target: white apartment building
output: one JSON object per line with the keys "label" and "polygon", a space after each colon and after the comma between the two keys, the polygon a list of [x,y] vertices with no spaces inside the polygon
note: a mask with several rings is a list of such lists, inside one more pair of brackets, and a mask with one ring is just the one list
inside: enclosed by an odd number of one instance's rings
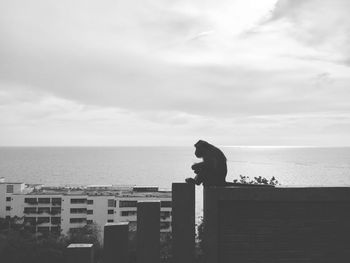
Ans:
{"label": "white apartment building", "polygon": [[0,217],[4,218],[16,216],[23,219],[25,224],[35,232],[53,232],[65,234],[72,230],[85,226],[86,224],[95,223],[102,228],[108,222],[130,222],[130,227],[132,230],[136,228],[137,216],[137,201],[159,200],[161,204],[161,209],[160,224],[161,232],[171,232],[171,191],[161,191],[156,187],[115,186],[109,185],[102,186],[70,187],[47,187],[40,185],[27,185],[23,183],[7,182],[3,179],[0,179]]}

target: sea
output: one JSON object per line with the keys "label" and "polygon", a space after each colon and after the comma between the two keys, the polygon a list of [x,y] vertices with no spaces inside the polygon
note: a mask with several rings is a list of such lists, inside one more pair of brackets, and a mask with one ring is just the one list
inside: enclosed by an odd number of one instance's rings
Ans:
{"label": "sea", "polygon": [[[194,147],[0,147],[0,177],[5,177],[6,181],[44,184],[49,185],[103,185],[107,184],[122,185],[157,186],[163,189],[171,189],[172,182],[184,182],[185,177],[193,177],[193,173],[190,167],[193,163],[201,161],[194,156]],[[227,158],[228,170],[227,181],[232,181],[240,176],[276,178],[282,186],[350,186],[350,147],[325,148],[309,147],[220,147]],[[202,187],[196,187],[196,216],[200,218],[202,211]]]}

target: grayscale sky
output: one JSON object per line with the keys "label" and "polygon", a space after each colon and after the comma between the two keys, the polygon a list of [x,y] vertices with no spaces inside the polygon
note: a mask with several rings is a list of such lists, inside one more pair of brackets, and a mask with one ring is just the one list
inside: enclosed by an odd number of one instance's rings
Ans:
{"label": "grayscale sky", "polygon": [[350,0],[219,0],[98,0],[0,0],[0,145],[16,146],[75,145],[191,145],[200,138],[219,145],[273,145],[350,146]]}

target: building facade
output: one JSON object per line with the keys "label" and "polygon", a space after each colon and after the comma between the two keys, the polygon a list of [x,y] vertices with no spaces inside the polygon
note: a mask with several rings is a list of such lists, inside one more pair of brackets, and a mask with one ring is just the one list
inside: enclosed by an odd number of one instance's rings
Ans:
{"label": "building facade", "polygon": [[171,199],[171,191],[162,191],[155,187],[115,186],[110,185],[98,186],[72,187],[47,187],[40,185],[29,185],[22,183],[7,182],[3,179],[0,179],[0,218],[7,218],[17,217],[24,222],[26,226],[34,232],[49,232],[67,234],[71,231],[81,228],[89,224],[94,223],[102,229],[105,224],[111,222],[130,222],[131,231],[136,229],[137,215],[137,201],[160,200],[161,209],[160,224],[161,232],[171,232]]}

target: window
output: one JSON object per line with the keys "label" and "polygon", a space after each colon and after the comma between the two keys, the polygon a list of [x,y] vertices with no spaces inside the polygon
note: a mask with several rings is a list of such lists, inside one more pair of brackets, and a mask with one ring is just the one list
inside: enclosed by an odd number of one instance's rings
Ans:
{"label": "window", "polygon": [[172,207],[172,202],[170,201],[161,201],[161,207]]}
{"label": "window", "polygon": [[49,204],[50,202],[50,198],[38,198],[38,203],[43,204]]}
{"label": "window", "polygon": [[137,201],[120,201],[119,203],[119,207],[137,207]]}
{"label": "window", "polygon": [[71,214],[85,214],[87,210],[85,209],[87,208],[71,208],[70,211]]}
{"label": "window", "polygon": [[170,228],[170,224],[172,223],[169,222],[160,222],[160,229],[166,229]]}
{"label": "window", "polygon": [[114,210],[112,209],[108,209],[108,214],[114,214]]}
{"label": "window", "polygon": [[93,200],[87,200],[87,204],[93,205],[92,204],[94,203]]}
{"label": "window", "polygon": [[56,215],[61,213],[61,208],[59,207],[52,207],[51,212],[52,215]]}
{"label": "window", "polygon": [[48,207],[39,207],[38,210],[38,214],[46,213],[50,213],[50,208]]}
{"label": "window", "polygon": [[108,199],[108,207],[116,207],[116,201],[113,199]]}
{"label": "window", "polygon": [[49,223],[50,222],[50,218],[48,217],[38,217],[37,219],[37,223],[40,224],[45,223]]}
{"label": "window", "polygon": [[87,214],[93,214],[93,210],[87,210]]}
{"label": "window", "polygon": [[14,193],[14,186],[12,185],[6,185],[6,193]]}
{"label": "window", "polygon": [[112,219],[108,219],[107,222],[110,223],[114,222],[114,220]]}
{"label": "window", "polygon": [[87,220],[87,224],[92,224],[93,222],[93,220]]}
{"label": "window", "polygon": [[87,202],[87,199],[80,198],[78,199],[70,199],[70,203],[73,204],[83,204]]}
{"label": "window", "polygon": [[48,228],[50,227],[38,227],[37,230],[38,232],[43,233],[48,233],[50,229]]}
{"label": "window", "polygon": [[24,210],[24,214],[36,214],[37,212],[36,207],[25,207]]}
{"label": "window", "polygon": [[137,211],[121,211],[121,216],[133,216],[137,215]]}
{"label": "window", "polygon": [[70,223],[82,223],[86,222],[86,219],[84,218],[70,218]]}
{"label": "window", "polygon": [[11,201],[11,197],[6,197],[6,201],[8,202]]}
{"label": "window", "polygon": [[24,202],[30,204],[37,204],[37,198],[25,198]]}
{"label": "window", "polygon": [[51,217],[51,223],[55,225],[57,225],[61,223],[61,217]]}
{"label": "window", "polygon": [[52,198],[52,205],[61,205],[62,201],[62,199],[60,198]]}
{"label": "window", "polygon": [[11,209],[11,207],[10,206],[6,206],[6,211],[10,211]]}
{"label": "window", "polygon": [[157,187],[133,187],[133,191],[136,192],[158,192],[159,188]]}

